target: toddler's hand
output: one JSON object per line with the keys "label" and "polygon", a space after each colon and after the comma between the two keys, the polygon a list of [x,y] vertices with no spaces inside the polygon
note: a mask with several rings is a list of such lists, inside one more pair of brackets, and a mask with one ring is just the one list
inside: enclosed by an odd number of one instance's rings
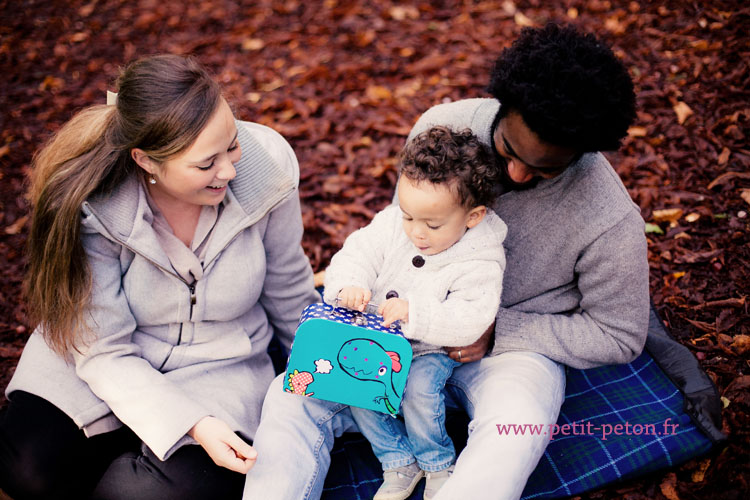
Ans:
{"label": "toddler's hand", "polygon": [[383,325],[388,327],[397,320],[408,322],[408,313],[409,309],[408,305],[408,301],[398,298],[391,298],[381,305],[378,311],[378,313],[384,317]]}
{"label": "toddler's hand", "polygon": [[356,310],[363,312],[370,300],[372,295],[370,291],[359,287],[352,286],[350,287],[346,287],[341,290],[338,295],[338,306]]}

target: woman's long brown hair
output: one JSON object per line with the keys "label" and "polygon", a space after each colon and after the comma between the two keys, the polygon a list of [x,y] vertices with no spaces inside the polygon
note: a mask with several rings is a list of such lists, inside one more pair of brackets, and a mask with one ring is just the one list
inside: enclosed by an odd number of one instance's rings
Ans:
{"label": "woman's long brown hair", "polygon": [[37,325],[49,346],[61,355],[78,346],[88,332],[96,333],[95,325],[87,325],[86,318],[93,282],[80,236],[81,206],[86,199],[95,194],[111,192],[130,175],[136,175],[140,170],[130,156],[131,148],[140,148],[158,164],[184,150],[193,143],[218,106],[221,96],[220,89],[204,69],[191,59],[179,56],[164,55],[144,58],[129,65],[118,79],[117,106],[93,106],[80,112],[61,128],[34,158],[29,195],[33,208],[28,247],[28,269],[24,285],[24,290],[30,322]]}

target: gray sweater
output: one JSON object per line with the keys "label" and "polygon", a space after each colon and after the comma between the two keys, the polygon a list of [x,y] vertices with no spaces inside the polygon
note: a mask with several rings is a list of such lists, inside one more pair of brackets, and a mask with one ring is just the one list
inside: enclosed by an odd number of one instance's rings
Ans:
{"label": "gray sweater", "polygon": [[[645,343],[649,313],[648,269],[644,221],[617,174],[601,153],[588,153],[557,178],[542,180],[533,189],[505,192],[495,203],[494,209],[508,226],[508,234],[504,243],[507,262],[503,283],[502,301],[496,320],[495,344],[491,354],[513,351],[535,351],[557,361],[576,368],[587,368],[605,364],[627,363],[639,355]],[[411,131],[410,138],[434,125],[444,125],[459,130],[469,127],[488,146],[491,142],[491,125],[500,105],[496,99],[469,99],[435,106],[424,113]]]}

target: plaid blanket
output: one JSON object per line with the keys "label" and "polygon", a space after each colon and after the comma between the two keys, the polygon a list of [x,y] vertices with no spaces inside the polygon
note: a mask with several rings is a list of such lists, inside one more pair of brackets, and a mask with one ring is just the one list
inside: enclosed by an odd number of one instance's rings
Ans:
{"label": "plaid blanket", "polygon": [[[571,496],[600,487],[610,482],[628,479],[659,469],[673,466],[705,453],[724,437],[718,429],[716,415],[718,400],[715,390],[688,350],[669,339],[653,309],[648,347],[639,358],[626,365],[607,366],[585,370],[568,369],[566,395],[557,424],[557,432],[529,480],[523,494],[523,499],[545,499]],[[348,500],[372,498],[382,481],[381,469],[366,440],[360,434],[346,434],[337,441],[332,453],[332,463],[325,483],[323,500]],[[447,425],[458,451],[465,442],[467,419],[450,414]],[[422,499],[423,481],[410,499]]]}

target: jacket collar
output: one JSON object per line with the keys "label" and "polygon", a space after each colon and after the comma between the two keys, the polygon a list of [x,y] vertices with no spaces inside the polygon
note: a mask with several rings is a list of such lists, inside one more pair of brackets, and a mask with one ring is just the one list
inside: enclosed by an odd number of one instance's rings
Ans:
{"label": "jacket collar", "polygon": [[[240,230],[257,222],[270,210],[285,200],[296,190],[298,181],[295,169],[286,169],[275,160],[241,122],[237,120],[238,137],[242,150],[242,156],[235,166],[238,175],[229,183],[227,205],[222,216],[222,233]],[[96,196],[83,204],[84,225],[129,247],[167,269],[171,268],[151,227],[153,216],[138,176],[132,175],[111,193]],[[228,242],[234,235],[220,234],[218,240]]]}

